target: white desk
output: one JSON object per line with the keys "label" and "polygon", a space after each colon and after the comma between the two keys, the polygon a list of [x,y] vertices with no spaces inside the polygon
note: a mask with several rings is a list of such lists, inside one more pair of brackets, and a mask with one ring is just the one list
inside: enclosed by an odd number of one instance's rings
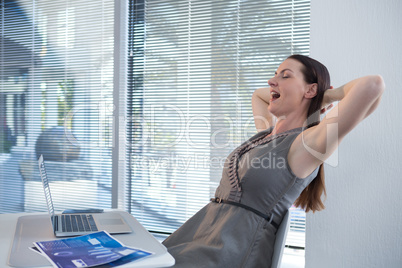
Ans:
{"label": "white desk", "polygon": [[[127,222],[133,230],[133,233],[129,234],[112,235],[117,239],[126,245],[154,252],[154,255],[138,262],[133,262],[119,267],[139,267],[143,268],[148,267],[169,267],[175,264],[174,258],[169,254],[164,246],[157,240],[133,217],[128,213],[120,211]],[[12,267],[7,264],[9,255],[11,252],[17,222],[19,217],[22,216],[33,215],[31,216],[49,215],[45,213],[37,213],[33,214],[29,213],[17,213],[15,214],[0,214],[0,267]],[[31,252],[38,255],[38,257],[45,259],[45,258],[36,253]],[[42,267],[51,267],[50,262],[48,266],[39,266]],[[31,254],[29,248],[27,254]],[[48,227],[50,228],[50,218]],[[30,268],[35,266],[26,266]]]}

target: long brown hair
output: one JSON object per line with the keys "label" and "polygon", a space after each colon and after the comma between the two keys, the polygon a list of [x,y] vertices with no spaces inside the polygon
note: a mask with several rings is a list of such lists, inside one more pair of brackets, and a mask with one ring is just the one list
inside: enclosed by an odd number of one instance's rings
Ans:
{"label": "long brown hair", "polygon": [[[320,112],[324,94],[325,91],[330,88],[330,76],[326,67],[318,61],[306,56],[300,55],[293,55],[287,58],[296,60],[303,64],[302,74],[303,73],[305,82],[309,84],[316,83],[317,85],[317,94],[311,101],[308,112],[307,127],[311,127],[317,125],[320,121]],[[317,175],[314,179],[303,191],[295,202],[295,206],[300,207],[306,211],[306,212],[313,211],[313,212],[323,210],[325,207],[321,198],[322,198],[323,193],[326,198],[325,177],[323,164],[321,164]]]}

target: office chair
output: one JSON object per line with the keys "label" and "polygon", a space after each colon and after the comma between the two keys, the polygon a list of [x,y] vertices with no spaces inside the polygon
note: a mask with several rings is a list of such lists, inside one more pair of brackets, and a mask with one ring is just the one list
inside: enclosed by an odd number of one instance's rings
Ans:
{"label": "office chair", "polygon": [[288,210],[285,215],[280,225],[276,234],[276,238],[274,246],[274,250],[272,260],[271,268],[280,268],[282,259],[282,257],[285,246],[286,239],[290,224],[290,210]]}

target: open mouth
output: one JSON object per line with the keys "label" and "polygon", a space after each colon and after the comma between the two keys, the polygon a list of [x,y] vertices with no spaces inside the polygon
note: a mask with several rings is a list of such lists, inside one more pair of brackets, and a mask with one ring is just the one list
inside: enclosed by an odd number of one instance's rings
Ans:
{"label": "open mouth", "polygon": [[271,91],[271,101],[274,101],[278,99],[279,97],[280,99],[280,94],[279,93],[275,91]]}

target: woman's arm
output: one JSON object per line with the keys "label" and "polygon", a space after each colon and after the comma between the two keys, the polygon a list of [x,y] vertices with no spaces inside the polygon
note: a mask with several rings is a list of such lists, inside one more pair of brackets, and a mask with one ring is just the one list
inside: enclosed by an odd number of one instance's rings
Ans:
{"label": "woman's arm", "polygon": [[269,101],[271,97],[269,88],[257,88],[259,89],[255,90],[252,96],[252,108],[254,120],[255,125],[258,132],[266,129],[274,125],[275,121],[275,117],[268,111]]}
{"label": "woman's arm", "polygon": [[[334,102],[342,100],[350,91],[356,84],[361,83],[366,79],[366,83],[371,79],[383,79],[379,76],[375,77],[376,76],[372,76],[370,77],[365,77],[357,79],[354,80],[338,88],[334,89],[329,89],[325,92],[323,102],[323,107],[324,107]],[[381,98],[382,92],[381,93],[367,112],[364,117],[365,118],[373,112],[377,107],[379,103]],[[384,90],[385,86],[386,85],[382,85],[382,90]],[[378,90],[381,87],[377,87]],[[383,80],[381,83],[383,84]]]}
{"label": "woman's arm", "polygon": [[323,104],[326,105],[335,101],[340,101],[324,118],[317,126],[309,128],[296,138],[290,149],[288,157],[290,167],[297,176],[303,178],[307,176],[329,157],[336,149],[341,140],[359,123],[376,109],[380,101],[385,85],[381,76],[375,75],[358,78],[338,88],[327,90],[324,96]]}

